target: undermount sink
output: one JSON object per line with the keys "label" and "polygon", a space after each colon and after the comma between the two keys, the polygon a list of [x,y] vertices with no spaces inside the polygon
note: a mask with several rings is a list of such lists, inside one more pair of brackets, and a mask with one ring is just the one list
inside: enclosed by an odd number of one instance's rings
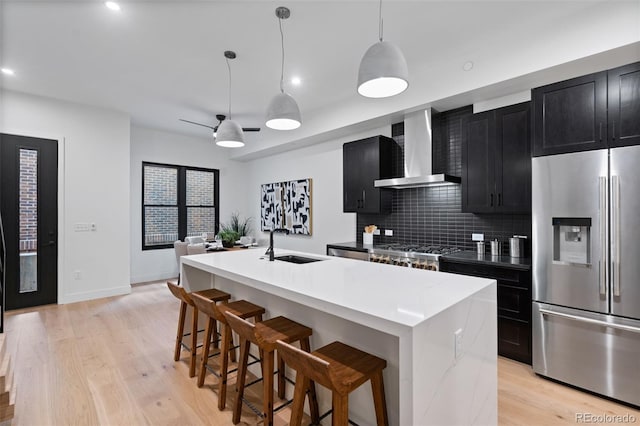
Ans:
{"label": "undermount sink", "polygon": [[321,259],[311,258],[295,255],[283,255],[279,256],[275,256],[275,260],[277,260],[298,264],[303,264],[315,262],[324,260],[326,259]]}

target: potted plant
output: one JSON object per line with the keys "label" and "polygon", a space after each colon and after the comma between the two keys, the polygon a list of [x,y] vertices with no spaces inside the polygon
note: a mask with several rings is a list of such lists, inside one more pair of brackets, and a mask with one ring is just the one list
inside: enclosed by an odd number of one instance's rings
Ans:
{"label": "potted plant", "polygon": [[232,212],[230,222],[221,224],[221,230],[218,235],[218,236],[222,241],[223,246],[228,248],[233,246],[240,238],[251,233],[251,218],[241,219],[238,212]]}
{"label": "potted plant", "polygon": [[226,248],[230,248],[233,247],[235,243],[240,237],[240,235],[235,231],[231,229],[224,229],[219,233],[219,237],[222,241],[222,245]]}
{"label": "potted plant", "polygon": [[230,221],[226,224],[223,224],[222,229],[224,230],[229,229],[237,232],[239,237],[248,236],[252,231],[250,221],[251,223],[251,218],[245,218],[241,219],[238,212],[232,212]]}

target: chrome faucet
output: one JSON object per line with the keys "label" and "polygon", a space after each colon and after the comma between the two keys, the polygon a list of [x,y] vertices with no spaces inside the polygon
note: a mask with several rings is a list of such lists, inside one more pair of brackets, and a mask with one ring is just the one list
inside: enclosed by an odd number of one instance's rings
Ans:
{"label": "chrome faucet", "polygon": [[269,247],[265,253],[265,255],[269,255],[269,261],[274,261],[273,235],[275,233],[282,233],[289,234],[289,230],[284,228],[276,228],[278,229],[274,229],[270,230],[270,240]]}

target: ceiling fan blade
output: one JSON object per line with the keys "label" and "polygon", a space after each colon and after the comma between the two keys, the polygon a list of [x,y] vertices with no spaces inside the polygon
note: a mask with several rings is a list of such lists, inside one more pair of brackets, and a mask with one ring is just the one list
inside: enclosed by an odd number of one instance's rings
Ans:
{"label": "ceiling fan blade", "polygon": [[242,130],[248,132],[257,132],[261,130],[260,128],[251,127],[247,128],[243,127]]}
{"label": "ceiling fan blade", "polygon": [[217,128],[217,126],[215,127],[208,125],[195,122],[183,119],[178,119],[181,121],[192,124],[200,126],[210,128],[208,129],[216,130]]}

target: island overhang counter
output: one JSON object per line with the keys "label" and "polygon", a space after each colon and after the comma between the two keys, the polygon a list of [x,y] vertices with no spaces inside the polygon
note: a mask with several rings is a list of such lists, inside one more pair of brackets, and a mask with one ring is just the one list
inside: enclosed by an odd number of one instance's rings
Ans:
{"label": "island overhang counter", "polygon": [[[230,292],[234,299],[246,299],[267,308],[267,317],[283,315],[313,328],[312,349],[338,340],[388,360],[384,378],[390,425],[497,425],[497,309],[495,280],[398,267],[383,264],[276,249],[276,255],[293,254],[322,260],[316,262],[300,264],[264,259],[261,250],[249,249],[241,251],[185,256],[181,257],[181,281],[187,292],[216,288]],[[371,388],[363,386],[350,396],[350,418],[361,424],[375,424]],[[321,408],[330,408],[330,395],[319,392]]]}

